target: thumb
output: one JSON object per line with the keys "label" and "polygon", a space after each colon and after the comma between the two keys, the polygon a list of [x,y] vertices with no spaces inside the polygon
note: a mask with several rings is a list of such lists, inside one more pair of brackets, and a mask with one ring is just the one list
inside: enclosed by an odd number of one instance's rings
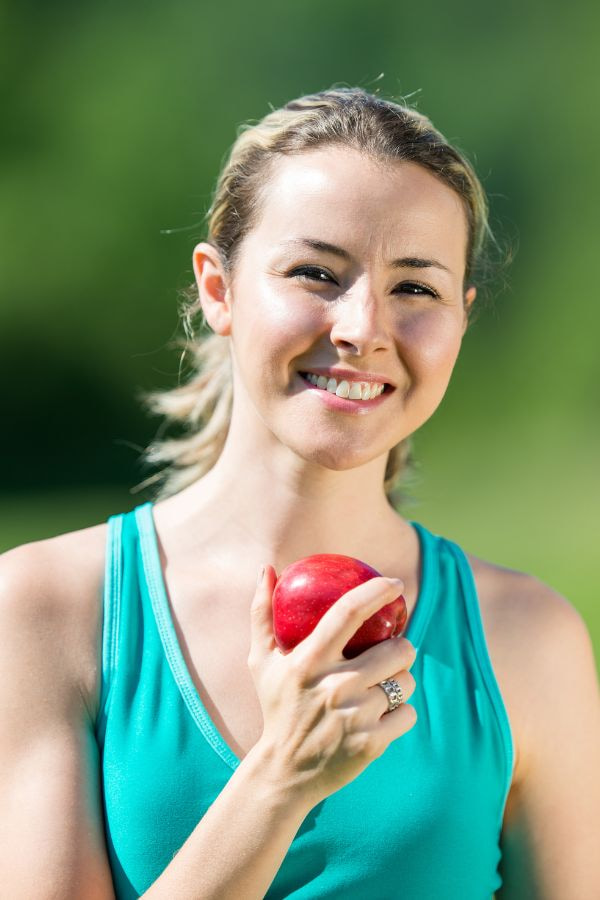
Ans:
{"label": "thumb", "polygon": [[273,631],[272,596],[277,576],[273,567],[268,564],[262,567],[262,576],[260,572],[251,608],[251,643],[252,651],[258,651],[261,657],[273,651],[277,646]]}

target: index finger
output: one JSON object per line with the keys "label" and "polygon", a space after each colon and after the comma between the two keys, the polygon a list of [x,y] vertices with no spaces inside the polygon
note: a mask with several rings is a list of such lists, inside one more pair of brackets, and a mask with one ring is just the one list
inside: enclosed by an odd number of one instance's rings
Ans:
{"label": "index finger", "polygon": [[350,590],[336,601],[321,618],[311,633],[301,643],[305,649],[314,650],[319,656],[331,662],[339,661],[345,646],[365,621],[400,595],[404,586],[401,580],[379,576],[371,579]]}

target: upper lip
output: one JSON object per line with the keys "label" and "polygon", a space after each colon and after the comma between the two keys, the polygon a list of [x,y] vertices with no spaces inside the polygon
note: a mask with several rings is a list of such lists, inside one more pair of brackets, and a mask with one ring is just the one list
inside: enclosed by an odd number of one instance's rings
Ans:
{"label": "upper lip", "polygon": [[363,382],[365,381],[386,384],[392,387],[396,387],[387,377],[379,374],[339,368],[311,367],[300,371],[335,378],[338,382],[343,379],[352,382]]}

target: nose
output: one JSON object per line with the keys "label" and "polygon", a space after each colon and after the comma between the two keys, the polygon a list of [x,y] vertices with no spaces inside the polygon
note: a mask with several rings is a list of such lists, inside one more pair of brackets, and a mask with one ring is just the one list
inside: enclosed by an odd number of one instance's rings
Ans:
{"label": "nose", "polygon": [[360,288],[356,284],[353,289],[339,298],[332,311],[333,323],[330,334],[332,343],[341,350],[363,356],[367,356],[379,349],[389,347],[391,342],[386,317],[385,298],[377,295],[367,283]]}

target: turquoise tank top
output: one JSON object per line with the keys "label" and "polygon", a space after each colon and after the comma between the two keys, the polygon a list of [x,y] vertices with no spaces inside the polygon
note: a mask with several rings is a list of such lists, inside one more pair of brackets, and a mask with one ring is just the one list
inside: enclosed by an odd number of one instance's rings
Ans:
{"label": "turquoise tank top", "polygon": [[[418,685],[410,701],[418,712],[418,722],[407,734],[396,740],[355,779],[317,805],[303,821],[265,897],[269,900],[280,898],[354,900],[484,900],[502,885],[498,871],[502,819],[513,770],[513,742],[507,714],[489,659],[472,572],[465,554],[456,544],[411,521],[419,536],[422,557],[420,593],[405,634],[420,651],[411,670]],[[117,900],[137,898],[155,882],[223,789],[241,761],[223,739],[203,705],[185,663],[174,626],[160,562],[151,501],[108,519],[102,650],[102,689],[96,732],[101,757],[103,802],[107,846]]]}

